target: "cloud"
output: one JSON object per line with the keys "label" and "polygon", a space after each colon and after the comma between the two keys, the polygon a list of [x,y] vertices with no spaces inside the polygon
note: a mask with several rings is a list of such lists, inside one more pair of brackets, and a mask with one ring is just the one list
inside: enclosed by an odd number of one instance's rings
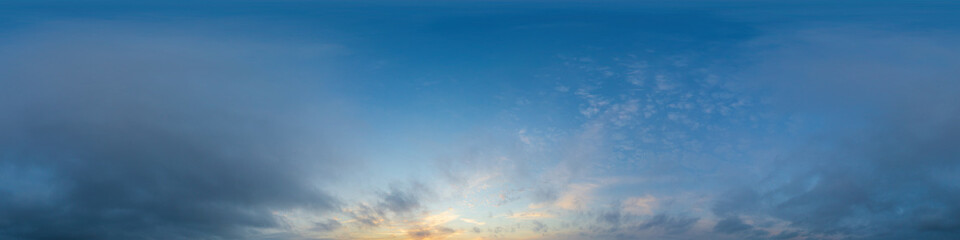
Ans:
{"label": "cloud", "polygon": [[635,215],[648,215],[652,214],[655,207],[657,203],[657,199],[653,196],[648,195],[643,197],[634,197],[626,199],[622,201],[621,206],[624,212]]}
{"label": "cloud", "polygon": [[472,219],[466,218],[459,218],[461,221],[477,225],[485,225],[485,223],[483,222]]}
{"label": "cloud", "polygon": [[598,222],[604,223],[614,226],[612,227],[617,227],[619,226],[621,222],[622,216],[620,211],[611,211],[607,212],[600,213],[597,219]]}
{"label": "cloud", "polygon": [[690,229],[701,218],[695,217],[671,216],[664,214],[659,214],[635,227],[639,230],[661,230],[669,234],[676,234],[683,233]]}
{"label": "cloud", "polygon": [[570,210],[574,210],[586,208],[592,200],[593,191],[599,186],[595,184],[572,184],[568,186],[566,191],[555,201],[554,205],[562,209]]}
{"label": "cloud", "polygon": [[711,209],[714,215],[725,218],[743,213],[753,213],[761,208],[761,197],[757,191],[748,187],[737,187],[729,190],[720,195],[715,201]]}
{"label": "cloud", "polygon": [[520,212],[509,215],[507,218],[518,219],[528,219],[526,220],[533,219],[553,218],[557,217],[556,216],[550,213],[546,212],[524,211],[526,212]]}
{"label": "cloud", "polygon": [[458,231],[450,228],[440,226],[436,226],[431,228],[418,228],[406,231],[408,235],[413,239],[446,239],[450,236],[458,233]]}
{"label": "cloud", "polygon": [[807,29],[760,39],[754,44],[767,48],[757,55],[759,65],[745,71],[744,79],[752,79],[775,95],[769,98],[782,111],[811,124],[797,128],[798,135],[804,140],[784,151],[758,183],[751,188],[732,191],[716,201],[713,212],[724,218],[722,229],[731,231],[739,229],[731,217],[740,214],[772,217],[786,221],[806,234],[825,236],[900,239],[904,238],[949,239],[960,236],[960,230],[953,220],[958,209],[954,202],[960,201],[960,187],[956,180],[960,163],[960,150],[949,145],[960,141],[960,94],[960,82],[956,81],[960,67],[960,38],[956,34],[882,30],[848,26],[835,28]]}
{"label": "cloud", "polygon": [[363,226],[370,227],[375,227],[379,226],[387,221],[387,217],[384,209],[377,208],[371,207],[363,203],[359,203],[356,207],[344,210],[345,213],[358,222]]}
{"label": "cloud", "polygon": [[409,213],[418,209],[421,207],[421,196],[430,192],[424,184],[417,182],[413,182],[407,187],[402,187],[395,184],[391,186],[389,192],[381,193],[382,198],[377,206],[382,209],[391,211],[396,214],[404,214]]}
{"label": "cloud", "polygon": [[419,230],[408,231],[408,234],[411,238],[416,239],[422,239],[430,237],[433,233],[430,229],[417,229]]}
{"label": "cloud", "polygon": [[312,229],[312,230],[316,231],[327,232],[333,231],[339,229],[342,225],[340,222],[334,219],[328,219],[327,221],[323,222],[317,222]]}
{"label": "cloud", "polygon": [[753,229],[753,226],[745,223],[738,217],[730,217],[721,220],[714,226],[714,231],[727,234],[736,233]]}
{"label": "cloud", "polygon": [[376,204],[372,205],[362,202],[357,202],[354,206],[342,209],[341,211],[353,219],[363,227],[380,227],[385,224],[389,224],[393,220],[401,219],[418,218],[424,213],[421,199],[425,196],[432,194],[431,190],[421,183],[416,181],[409,182],[397,182],[390,184],[389,191],[379,192]]}
{"label": "cloud", "polygon": [[[320,74],[303,67],[300,61],[318,60],[296,44],[280,46],[253,39],[234,39],[212,33],[180,32],[162,28],[100,22],[83,25],[46,25],[18,33],[0,42],[0,95],[5,96],[0,106],[0,168],[0,218],[0,226],[0,238],[25,239],[165,239],[246,238],[260,230],[280,227],[273,211],[299,209],[320,214],[339,208],[341,201],[321,188],[323,183],[329,183],[352,166],[334,142],[345,139],[334,129],[350,129],[335,107],[325,105],[324,93],[306,89],[317,89],[318,83],[288,78],[290,71],[307,75]],[[276,63],[288,64],[284,70],[274,69]]]}
{"label": "cloud", "polygon": [[677,238],[682,239],[692,239],[704,237],[706,235],[699,235],[699,232],[692,230],[700,221],[700,217],[691,217],[680,214],[669,214],[663,213],[651,216],[635,216],[617,211],[600,211],[595,214],[597,224],[593,224],[579,228],[580,231],[571,232],[566,229],[557,229],[555,236],[550,238],[563,239],[671,239]]}
{"label": "cloud", "polygon": [[535,220],[531,221],[531,223],[533,225],[531,229],[531,230],[538,233],[545,233],[549,231],[549,227],[547,226],[543,223],[539,221]]}

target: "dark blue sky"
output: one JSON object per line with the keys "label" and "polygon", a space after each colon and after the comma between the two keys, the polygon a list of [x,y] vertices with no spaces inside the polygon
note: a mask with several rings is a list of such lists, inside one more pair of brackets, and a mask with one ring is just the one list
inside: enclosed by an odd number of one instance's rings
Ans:
{"label": "dark blue sky", "polygon": [[947,1],[426,1],[134,1],[0,1],[0,239],[809,239],[960,239],[960,94],[960,4]]}

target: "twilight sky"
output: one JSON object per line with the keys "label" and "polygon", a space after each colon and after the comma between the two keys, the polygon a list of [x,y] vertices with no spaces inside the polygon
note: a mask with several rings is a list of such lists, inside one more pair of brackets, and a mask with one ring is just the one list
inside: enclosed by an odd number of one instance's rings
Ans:
{"label": "twilight sky", "polygon": [[62,1],[0,1],[0,240],[81,239],[105,240],[174,239],[453,239],[960,239],[960,3],[945,1],[468,1],[118,1]]}

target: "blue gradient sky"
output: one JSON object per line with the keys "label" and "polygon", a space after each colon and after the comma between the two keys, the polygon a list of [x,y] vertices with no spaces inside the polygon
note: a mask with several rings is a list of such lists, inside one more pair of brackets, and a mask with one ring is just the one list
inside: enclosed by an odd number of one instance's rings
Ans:
{"label": "blue gradient sky", "polygon": [[960,239],[960,37],[960,4],[947,1],[561,1],[236,1],[91,1],[3,1],[0,10],[0,239]]}

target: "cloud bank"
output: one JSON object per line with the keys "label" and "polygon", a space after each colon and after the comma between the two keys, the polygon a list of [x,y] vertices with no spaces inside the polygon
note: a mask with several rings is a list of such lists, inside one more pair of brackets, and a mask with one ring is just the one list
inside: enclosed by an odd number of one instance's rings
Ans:
{"label": "cloud bank", "polygon": [[[275,211],[297,209],[321,212],[336,210],[342,202],[321,188],[335,178],[337,172],[350,168],[343,151],[337,150],[338,130],[347,127],[335,105],[325,103],[322,74],[304,69],[301,61],[322,59],[330,55],[320,48],[305,46],[278,47],[255,39],[235,39],[209,32],[179,32],[157,27],[102,23],[85,24],[52,24],[35,31],[2,41],[0,95],[0,157],[0,239],[242,239],[256,236],[259,230],[282,227],[274,216]],[[331,221],[318,227],[330,230],[340,224]],[[316,50],[304,55],[306,49]]]}
{"label": "cloud bank", "polygon": [[805,29],[787,34],[778,34],[757,40],[754,46],[773,50],[762,51],[756,60],[761,63],[748,70],[746,77],[758,81],[773,93],[772,101],[815,127],[798,130],[806,137],[783,154],[754,187],[733,189],[716,202],[712,211],[723,219],[715,228],[718,232],[735,233],[750,230],[753,226],[743,223],[737,216],[768,216],[787,221],[791,226],[803,230],[805,237],[831,236],[879,239],[921,238],[926,239],[951,239],[960,236],[956,202],[960,200],[960,186],[956,182],[960,167],[960,151],[955,146],[960,140],[960,96],[955,93],[960,87],[957,77],[960,72],[960,45],[956,45],[957,36],[947,33],[897,33],[860,27]]}

